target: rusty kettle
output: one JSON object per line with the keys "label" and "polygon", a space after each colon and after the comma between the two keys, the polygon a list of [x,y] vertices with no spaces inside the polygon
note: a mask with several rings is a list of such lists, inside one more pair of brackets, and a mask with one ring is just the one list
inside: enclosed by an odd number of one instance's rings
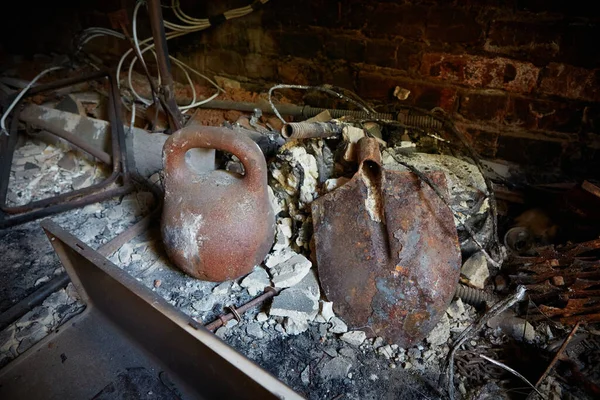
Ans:
{"label": "rusty kettle", "polygon": [[[196,125],[184,128],[176,132],[166,141],[163,150],[165,196],[161,224],[161,232],[168,256],[182,270],[193,277],[210,281],[223,281],[237,278],[250,272],[254,266],[261,263],[272,245],[274,234],[274,216],[268,194],[266,162],[259,146],[241,132],[223,128]],[[215,170],[200,174],[192,170],[186,163],[185,156],[187,151],[196,148],[215,149],[228,152],[236,156],[244,166],[245,176],[221,170]]]}

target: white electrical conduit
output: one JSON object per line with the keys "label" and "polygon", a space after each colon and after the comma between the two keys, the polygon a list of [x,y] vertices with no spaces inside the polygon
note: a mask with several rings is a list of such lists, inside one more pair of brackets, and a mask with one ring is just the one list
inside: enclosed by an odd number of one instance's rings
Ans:
{"label": "white electrical conduit", "polygon": [[45,70],[41,72],[20,92],[12,103],[11,103],[2,116],[0,120],[0,132],[1,132],[8,136],[9,135],[8,131],[5,126],[5,121],[7,117],[11,112],[15,106],[21,99],[30,88],[42,77],[48,73],[57,70],[64,68],[61,66],[55,66],[57,67],[52,67]]}

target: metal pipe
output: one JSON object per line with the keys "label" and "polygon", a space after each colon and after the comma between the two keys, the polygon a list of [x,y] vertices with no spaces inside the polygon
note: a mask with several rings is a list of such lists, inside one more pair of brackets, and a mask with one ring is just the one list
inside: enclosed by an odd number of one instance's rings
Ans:
{"label": "metal pipe", "polygon": [[67,141],[76,147],[82,150],[108,165],[112,165],[112,159],[111,155],[103,151],[92,145],[80,137],[73,134],[46,121],[36,118],[31,118],[20,113],[19,119],[24,122],[26,122],[38,128],[48,131],[54,135]]}
{"label": "metal pipe", "polygon": [[205,325],[205,328],[211,331],[213,331],[222,326],[226,325],[227,322],[235,318],[239,321],[241,314],[254,307],[260,304],[266,300],[273,297],[281,291],[272,287],[266,287],[264,293],[248,302],[238,308],[228,307],[232,311],[229,313],[227,313],[220,316],[214,321]]}
{"label": "metal pipe", "polygon": [[282,136],[286,138],[293,139],[324,138],[336,137],[342,133],[342,126],[338,124],[329,122],[300,122],[298,123],[288,123],[284,125],[281,131]]}
{"label": "metal pipe", "polygon": [[161,93],[164,99],[165,112],[169,118],[169,122],[173,131],[181,129],[183,125],[183,118],[175,99],[173,86],[174,82],[171,73],[171,67],[170,63],[160,0],[148,0],[147,5],[154,42],[157,58],[158,67],[161,79]]}

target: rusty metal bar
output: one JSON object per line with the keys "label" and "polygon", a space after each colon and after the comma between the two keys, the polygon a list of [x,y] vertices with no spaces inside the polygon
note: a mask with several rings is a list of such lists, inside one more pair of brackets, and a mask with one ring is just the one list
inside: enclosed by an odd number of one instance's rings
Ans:
{"label": "rusty metal bar", "polygon": [[183,125],[183,119],[175,99],[173,86],[174,82],[171,73],[171,69],[161,7],[160,0],[149,0],[147,5],[154,42],[156,51],[158,67],[161,79],[160,89],[164,100],[165,112],[169,119],[169,123],[173,131],[181,129]]}
{"label": "rusty metal bar", "polygon": [[112,156],[109,154],[97,148],[84,140],[80,137],[73,134],[63,129],[57,127],[45,121],[35,118],[31,118],[20,116],[19,119],[36,127],[47,131],[54,135],[65,140],[104,163],[109,165],[112,164]]}
{"label": "rusty metal bar", "polygon": [[[111,175],[100,183],[84,188],[45,199],[35,201],[23,206],[7,207],[6,202],[6,195],[8,188],[8,179],[10,172],[17,133],[18,111],[13,115],[10,134],[8,138],[4,136],[2,140],[0,166],[0,209],[5,214],[12,214],[11,218],[0,214],[0,229],[30,221],[39,218],[108,199],[112,197],[128,193],[132,188],[127,168],[124,132],[120,117],[120,111],[118,89],[115,81],[108,72],[104,71],[88,75],[67,79],[36,87],[28,93],[26,97],[39,93],[87,81],[106,77],[110,80],[109,103],[108,107],[111,132],[112,155],[111,159],[113,167]],[[120,178],[123,186],[107,189]]]}
{"label": "rusty metal bar", "polygon": [[238,308],[229,307],[231,312],[224,314],[220,316],[214,321],[203,326],[208,330],[213,331],[222,326],[226,325],[227,322],[233,319],[239,319],[240,315],[252,308],[262,303],[268,299],[274,297],[280,291],[272,287],[265,287],[265,292],[261,295],[246,303]]}

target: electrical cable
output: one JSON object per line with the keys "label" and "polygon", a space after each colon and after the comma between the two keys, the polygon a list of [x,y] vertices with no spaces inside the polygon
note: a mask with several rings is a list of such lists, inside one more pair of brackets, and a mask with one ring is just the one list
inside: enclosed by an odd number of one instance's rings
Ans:
{"label": "electrical cable", "polygon": [[362,109],[367,115],[371,115],[373,113],[370,109],[354,99],[353,99],[326,86],[315,86],[297,85],[279,84],[270,88],[268,94],[268,101],[275,115],[285,124],[286,122],[280,114],[272,101],[272,94],[274,90],[281,89],[291,89],[312,90],[316,90],[324,92],[338,98],[346,101]]}
{"label": "electrical cable", "polygon": [[54,66],[56,67],[51,67],[39,73],[16,97],[13,101],[8,107],[2,116],[0,120],[0,132],[1,132],[8,136],[9,134],[5,126],[5,122],[7,117],[25,94],[39,79],[48,73],[54,71],[64,68],[61,66]]}

